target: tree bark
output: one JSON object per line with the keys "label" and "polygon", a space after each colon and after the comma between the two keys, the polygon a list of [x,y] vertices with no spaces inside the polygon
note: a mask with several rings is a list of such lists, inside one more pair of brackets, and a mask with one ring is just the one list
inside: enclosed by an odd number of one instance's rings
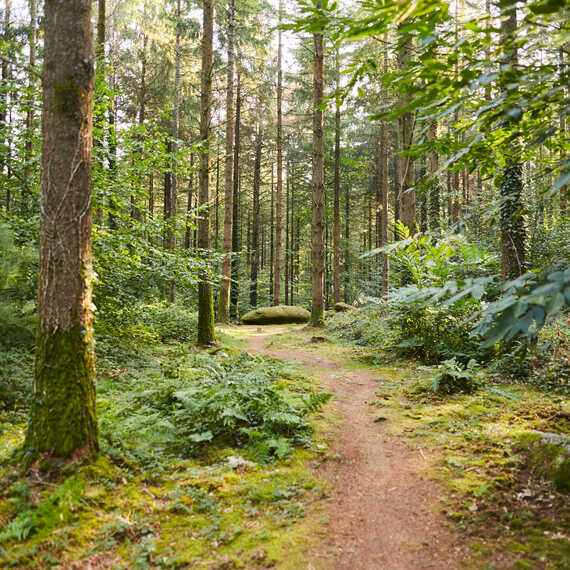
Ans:
{"label": "tree bark", "polygon": [[[340,243],[341,231],[340,208],[340,172],[341,150],[340,146],[341,122],[340,98],[337,94],[336,100],[335,119],[335,139],[334,162],[334,201],[333,208],[334,212],[333,245],[334,255],[333,264],[333,300],[336,304],[341,301],[341,283]],[[340,90],[340,59],[338,49],[336,50],[336,89]]]}
{"label": "tree bark", "polygon": [[[275,223],[275,244],[274,261],[273,284],[273,305],[280,305],[281,267],[282,223],[281,217],[282,203],[283,174],[282,163],[282,32],[279,27],[278,36],[278,67],[277,90],[277,138],[276,142],[277,160],[277,183],[276,200]],[[281,0],[279,1],[279,24],[281,24],[282,4]]]}
{"label": "tree bark", "polygon": [[[200,116],[200,144],[199,191],[199,205],[205,207],[198,221],[198,246],[203,254],[210,246],[210,214],[208,209],[209,197],[209,169],[210,129],[212,98],[213,40],[214,0],[203,0],[203,25],[202,48],[201,87]],[[212,287],[206,276],[202,274],[198,287],[198,346],[208,346],[215,343],[214,315]]]}
{"label": "tree bark", "polygon": [[[323,33],[315,33],[314,38],[314,64],[313,83],[314,87],[313,110],[313,163],[312,186],[312,250],[311,254],[312,268],[312,305],[310,322],[312,326],[322,326],[324,322],[324,246],[323,242],[324,222],[324,150],[323,127],[323,112],[321,107],[323,100]],[[318,9],[322,8],[322,1],[318,0]]]}
{"label": "tree bark", "polygon": [[90,0],[71,0],[67,2],[46,2],[45,9],[42,141],[40,266],[39,270],[38,323],[36,342],[36,359],[30,419],[26,436],[24,459],[27,465],[37,459],[70,458],[78,460],[98,451],[98,432],[95,408],[94,369],[94,342],[92,322],[91,189],[92,117],[94,79]]}
{"label": "tree bark", "polygon": [[223,251],[226,256],[222,265],[222,279],[218,301],[218,321],[229,324],[230,316],[230,298],[232,263],[232,248],[233,210],[233,185],[232,172],[233,150],[233,129],[234,125],[233,108],[234,55],[234,0],[229,0],[228,7],[228,35],[226,89],[226,124],[225,147],[224,178],[224,195],[225,199],[224,210],[224,226]]}
{"label": "tree bark", "polygon": [[[429,229],[433,232],[439,232],[441,228],[441,216],[440,212],[441,208],[440,204],[441,198],[441,185],[439,181],[436,177],[436,173],[439,167],[439,159],[437,151],[435,150],[430,153],[428,158],[429,174],[432,180],[429,192]],[[437,121],[431,121],[429,129],[429,139],[435,141],[437,137]]]}
{"label": "tree bark", "polygon": [[239,302],[239,283],[238,279],[239,265],[239,260],[238,253],[240,246],[239,221],[238,217],[239,211],[239,186],[240,178],[239,174],[240,152],[240,132],[241,110],[241,78],[238,70],[237,77],[236,104],[235,125],[233,157],[233,194],[232,198],[233,208],[233,212],[232,216],[233,220],[232,243],[231,248],[233,253],[231,259],[231,273],[233,277],[233,283],[230,292],[230,317],[237,320],[239,312],[238,308]]}
{"label": "tree bark", "polygon": [[[401,180],[399,196],[400,202],[400,214],[403,224],[407,226],[412,234],[416,231],[415,197],[413,187],[415,182],[414,165],[412,158],[408,156],[403,156],[401,162]],[[400,137],[401,151],[405,152],[410,148],[413,142],[414,120],[414,115],[410,112],[405,112],[400,119],[400,125],[401,133]],[[398,55],[400,69],[405,69],[411,57],[411,38],[405,38],[403,43],[400,48]],[[409,96],[402,93],[400,102],[403,107],[409,102]]]}
{"label": "tree bark", "polygon": [[[37,43],[37,0],[29,0],[30,18],[30,22],[28,35],[29,47],[29,63],[30,71],[28,77],[28,87],[30,92],[28,103],[28,109],[26,113],[26,135],[24,152],[25,152],[26,171],[25,174],[27,179],[30,175],[30,169],[29,164],[32,158],[33,152],[33,139],[35,118],[34,107],[34,90],[36,83],[35,74]],[[24,207],[22,210],[24,214],[28,214],[29,195],[22,198]]]}
{"label": "tree bark", "polygon": [[[506,120],[506,126],[513,130],[512,139],[506,149],[506,163],[501,174],[501,247],[502,273],[503,279],[513,279],[525,272],[525,238],[524,219],[522,213],[522,165],[520,161],[520,144],[518,140],[517,125],[513,120]],[[513,36],[517,26],[516,11],[516,5],[505,7],[501,20],[501,32],[503,45],[501,89],[506,92],[512,70],[517,64],[517,50],[512,44]]]}
{"label": "tree bark", "polygon": [[251,240],[251,271],[250,276],[251,280],[250,297],[250,304],[253,308],[257,306],[258,286],[259,255],[259,230],[260,198],[261,166],[262,144],[262,136],[261,119],[260,117],[256,144],[254,168],[253,193],[252,233]]}

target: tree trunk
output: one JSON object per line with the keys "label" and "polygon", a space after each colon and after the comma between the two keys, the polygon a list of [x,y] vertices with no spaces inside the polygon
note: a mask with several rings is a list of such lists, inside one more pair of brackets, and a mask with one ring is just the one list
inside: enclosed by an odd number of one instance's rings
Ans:
{"label": "tree trunk", "polygon": [[271,201],[270,224],[270,264],[269,287],[269,296],[271,304],[273,304],[272,300],[273,298],[274,266],[274,213],[275,207],[274,203],[275,199],[274,194],[274,170],[272,164],[271,171]]}
{"label": "tree trunk", "polygon": [[192,152],[191,154],[190,173],[187,196],[187,203],[186,226],[185,239],[184,246],[186,250],[190,250],[191,246],[192,228],[190,222],[191,218],[192,204],[193,187],[194,173],[194,155]]}
{"label": "tree trunk", "polygon": [[[276,142],[277,158],[277,184],[276,201],[275,224],[275,246],[274,261],[273,284],[273,305],[280,305],[281,268],[282,222],[281,218],[283,177],[282,168],[282,32],[279,27],[278,36],[278,68],[277,91],[277,138]],[[279,7],[279,24],[281,24],[282,4],[280,0]]]}
{"label": "tree trunk", "polygon": [[222,266],[222,280],[218,300],[218,321],[229,324],[230,316],[230,296],[232,265],[232,259],[231,255],[232,249],[233,209],[233,181],[232,177],[233,143],[233,128],[234,124],[233,109],[234,54],[234,0],[229,0],[228,7],[228,43],[227,54],[228,58],[226,80],[226,122],[224,176],[224,195],[225,199],[224,210],[224,226],[223,249],[225,256]]}
{"label": "tree trunk", "polygon": [[[506,164],[501,173],[501,241],[502,273],[503,279],[513,279],[525,272],[525,252],[524,248],[525,236],[524,221],[522,213],[522,165],[520,161],[520,144],[518,139],[517,126],[513,120],[507,120],[506,127],[513,130],[512,139],[505,150],[506,154],[505,159]],[[501,31],[503,46],[503,54],[501,67],[504,71],[501,80],[501,87],[503,92],[507,92],[507,86],[511,81],[511,75],[517,63],[517,52],[512,43],[517,24],[515,5],[509,6],[504,9],[501,20]]]}
{"label": "tree trunk", "polygon": [[[199,205],[204,208],[198,222],[198,245],[203,255],[210,247],[210,214],[208,209],[209,199],[209,167],[210,127],[212,100],[213,39],[214,0],[203,0],[203,26],[202,49],[201,86],[200,117],[200,141],[199,194]],[[214,315],[212,287],[206,276],[202,274],[198,287],[198,346],[208,346],[215,343]]]}
{"label": "tree trunk", "polygon": [[239,290],[238,271],[239,273],[239,261],[238,252],[240,247],[239,232],[239,186],[240,178],[239,173],[240,151],[240,132],[241,110],[241,79],[239,71],[237,77],[236,103],[235,130],[233,158],[233,194],[232,198],[233,208],[233,220],[232,243],[231,273],[233,277],[233,283],[230,292],[230,316],[233,320],[238,318]]}
{"label": "tree trunk", "polygon": [[348,184],[345,191],[345,241],[344,262],[343,266],[344,272],[344,302],[349,304],[350,292],[350,273],[351,269],[350,262],[350,225],[349,221],[350,217],[350,192]]}
{"label": "tree trunk", "polygon": [[[5,0],[4,25],[4,30],[3,39],[7,47],[7,52],[2,61],[1,69],[2,75],[2,83],[4,87],[3,91],[0,96],[0,129],[2,138],[1,145],[6,147],[4,151],[6,158],[2,158],[0,165],[0,173],[3,173],[5,167],[9,178],[10,172],[11,138],[7,130],[9,123],[9,108],[10,102],[9,91],[9,85],[11,78],[11,51],[10,47],[11,41],[11,0]],[[7,180],[5,182],[6,194],[5,209],[7,213],[11,210],[11,196],[10,185]]]}
{"label": "tree trunk", "polygon": [[[37,0],[29,0],[30,17],[30,21],[28,37],[29,43],[29,63],[30,71],[28,77],[29,98],[28,99],[28,109],[26,113],[26,131],[25,146],[24,150],[26,167],[25,172],[26,179],[30,178],[30,163],[33,153],[33,141],[35,117],[34,108],[34,90],[36,83],[35,74],[37,43]],[[23,196],[23,207],[22,211],[24,215],[27,215],[29,207],[30,196]]]}
{"label": "tree trunk", "polygon": [[[441,185],[439,181],[436,177],[436,173],[439,167],[438,153],[435,150],[430,153],[428,158],[429,174],[432,179],[429,192],[429,204],[428,208],[429,212],[429,229],[433,232],[439,232],[441,227],[440,204]],[[435,141],[437,137],[437,121],[431,121],[429,129],[429,139]]]}
{"label": "tree trunk", "polygon": [[[324,220],[324,152],[323,129],[323,112],[321,107],[323,100],[323,33],[316,33],[314,37],[314,67],[313,82],[314,88],[313,111],[313,163],[312,186],[312,250],[311,254],[312,270],[312,305],[310,322],[312,326],[322,326],[324,322],[324,246],[323,242]],[[322,8],[322,1],[318,0],[318,9]]]}
{"label": "tree trunk", "polygon": [[253,205],[252,226],[251,249],[251,275],[250,304],[253,308],[257,306],[258,286],[259,252],[259,225],[260,203],[261,162],[262,148],[262,140],[261,117],[260,118],[256,144],[254,170],[253,191]]}
{"label": "tree trunk", "polygon": [[94,370],[94,340],[92,322],[91,191],[92,115],[94,79],[92,53],[91,0],[73,0],[64,3],[46,2],[45,10],[42,143],[40,267],[35,371],[30,417],[25,443],[25,461],[27,465],[39,458],[71,458],[78,460],[98,451],[98,432],[95,409]]}
{"label": "tree trunk", "polygon": [[[333,247],[334,252],[333,267],[333,300],[335,304],[341,301],[341,287],[340,283],[341,279],[340,246],[341,229],[340,210],[340,168],[341,152],[340,145],[341,123],[340,99],[337,95],[336,101],[335,118],[335,139],[334,162],[334,201],[333,208],[334,212]],[[336,85],[338,91],[340,88],[340,61],[338,49],[336,50]]]}
{"label": "tree trunk", "polygon": [[285,231],[285,276],[284,280],[285,298],[285,305],[289,305],[289,290],[290,268],[290,177],[291,165],[288,160],[287,167],[286,194],[286,213],[285,220],[286,218]]}
{"label": "tree trunk", "polygon": [[[403,224],[407,226],[412,234],[416,231],[415,198],[413,188],[415,182],[414,169],[414,164],[412,158],[408,156],[403,156],[401,162],[401,172],[400,197],[400,214]],[[401,151],[407,151],[411,146],[413,142],[414,120],[414,115],[410,112],[406,112],[401,116],[400,121],[401,134],[400,139],[401,147]],[[407,38],[401,46],[398,55],[400,69],[405,69],[411,57],[411,39]],[[403,107],[409,103],[409,96],[406,94],[402,94],[400,103]]]}

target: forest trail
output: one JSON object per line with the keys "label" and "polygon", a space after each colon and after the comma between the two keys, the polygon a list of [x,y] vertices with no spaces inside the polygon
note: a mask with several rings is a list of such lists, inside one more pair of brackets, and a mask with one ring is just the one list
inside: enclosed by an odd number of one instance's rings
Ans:
{"label": "forest trail", "polygon": [[326,499],[324,531],[318,545],[306,553],[307,569],[394,570],[451,569],[460,567],[461,551],[458,547],[458,537],[436,511],[438,500],[443,492],[435,482],[429,480],[426,470],[431,464],[429,453],[412,449],[400,437],[389,434],[383,422],[375,422],[369,404],[377,398],[379,372],[364,368],[348,370],[342,367],[342,360],[314,351],[279,347],[278,335],[290,329],[285,326],[266,326],[262,328],[248,326],[248,349],[252,352],[295,362],[334,396],[331,404],[340,417],[331,450],[339,459],[320,462],[316,474],[331,483],[331,490]]}

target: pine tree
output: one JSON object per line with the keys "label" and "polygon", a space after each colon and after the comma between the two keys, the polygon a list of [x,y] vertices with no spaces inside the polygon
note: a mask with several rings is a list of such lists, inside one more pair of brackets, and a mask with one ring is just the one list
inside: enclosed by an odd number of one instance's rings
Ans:
{"label": "pine tree", "polygon": [[38,323],[36,345],[36,362],[30,420],[25,442],[25,460],[27,464],[40,457],[79,459],[98,451],[98,431],[95,411],[94,368],[95,357],[92,321],[91,194],[92,111],[94,76],[92,67],[91,0],[71,0],[65,3],[49,2],[45,3],[44,40],[40,268]]}

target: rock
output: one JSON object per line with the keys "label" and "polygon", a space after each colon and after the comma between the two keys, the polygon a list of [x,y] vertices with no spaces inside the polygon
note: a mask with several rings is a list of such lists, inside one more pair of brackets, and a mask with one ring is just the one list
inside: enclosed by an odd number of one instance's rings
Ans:
{"label": "rock", "polygon": [[242,322],[246,324],[259,324],[257,325],[270,324],[301,323],[307,323],[311,316],[308,310],[297,306],[290,306],[280,305],[272,307],[261,307],[247,313],[242,318]]}
{"label": "rock", "polygon": [[326,337],[322,336],[312,336],[309,342],[312,343],[320,343],[325,342],[327,341]]}
{"label": "rock", "polygon": [[553,482],[559,491],[570,492],[570,437],[555,433],[550,433],[538,431],[528,433],[522,434],[519,438],[519,451],[523,451],[529,458],[529,465],[532,471],[541,476]]}
{"label": "rock", "polygon": [[337,312],[347,312],[353,310],[354,310],[355,307],[349,304],[343,302],[339,302],[334,304],[334,311]]}

